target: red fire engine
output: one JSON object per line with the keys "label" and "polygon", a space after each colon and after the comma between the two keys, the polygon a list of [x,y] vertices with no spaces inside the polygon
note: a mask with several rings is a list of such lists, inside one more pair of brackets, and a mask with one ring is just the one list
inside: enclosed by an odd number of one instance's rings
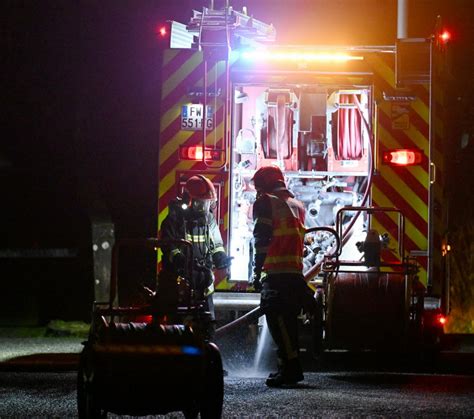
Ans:
{"label": "red fire engine", "polygon": [[326,348],[372,347],[385,343],[419,341],[429,330],[434,343],[442,330],[443,294],[445,296],[443,238],[446,216],[443,210],[442,96],[438,84],[438,53],[433,39],[401,39],[393,46],[300,47],[275,44],[276,28],[226,6],[221,11],[208,8],[194,12],[187,25],[172,21],[164,33],[169,36],[170,46],[163,53],[159,161],[158,225],[167,216],[169,201],[179,195],[186,180],[192,175],[201,174],[212,180],[218,195],[216,214],[229,256],[234,258],[229,276],[217,278],[215,284],[215,302],[218,313],[228,311],[244,313],[258,305],[258,295],[247,289],[252,257],[252,207],[256,194],[250,180],[257,169],[264,165],[275,164],[283,170],[289,188],[306,209],[306,226],[308,230],[304,263],[307,283],[316,290],[321,309],[317,332]]}

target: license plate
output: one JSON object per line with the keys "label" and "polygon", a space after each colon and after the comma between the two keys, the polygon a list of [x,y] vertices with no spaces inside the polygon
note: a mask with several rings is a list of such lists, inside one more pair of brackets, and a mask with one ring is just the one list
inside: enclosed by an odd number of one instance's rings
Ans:
{"label": "license plate", "polygon": [[[204,108],[202,104],[188,104],[182,106],[181,119],[181,129],[184,130],[191,130],[191,131],[203,129],[203,112],[203,108]],[[214,110],[212,106],[208,105],[206,114],[206,129],[211,131],[214,127]]]}

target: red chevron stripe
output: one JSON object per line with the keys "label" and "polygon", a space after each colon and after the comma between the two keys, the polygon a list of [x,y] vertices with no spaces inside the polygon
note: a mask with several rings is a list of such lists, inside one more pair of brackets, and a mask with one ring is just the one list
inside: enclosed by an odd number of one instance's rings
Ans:
{"label": "red chevron stripe", "polygon": [[179,130],[180,132],[181,124],[181,115],[180,115],[172,121],[160,134],[160,147],[163,147]]}
{"label": "red chevron stripe", "polygon": [[[402,130],[396,130],[392,129],[392,121],[388,115],[384,111],[380,111],[378,115],[380,124],[399,142],[401,147],[408,148],[417,148],[417,145],[410,136],[406,134],[406,131]],[[428,140],[425,141],[428,143]]]}
{"label": "red chevron stripe", "polygon": [[[392,237],[396,238],[398,234],[398,228],[397,224],[391,219],[387,213],[377,213],[373,215],[384,228],[392,235]],[[419,248],[410,238],[405,231],[404,243],[405,251],[420,250]],[[379,206],[379,204],[375,201],[373,201],[374,206]],[[427,265],[427,261],[425,261],[425,270]],[[422,258],[425,259],[427,258]]]}
{"label": "red chevron stripe", "polygon": [[429,90],[424,86],[426,85],[415,85],[411,86],[411,89],[415,94],[423,103],[425,106],[429,108],[430,106],[429,94]]}
{"label": "red chevron stripe", "polygon": [[426,139],[426,140],[428,144],[429,132],[429,125],[416,111],[412,110],[410,113],[410,124],[414,126]]}
{"label": "red chevron stripe", "polygon": [[162,100],[161,109],[165,110],[170,108],[174,106],[180,100],[182,96],[187,94],[189,88],[193,88],[201,79],[203,76],[203,65],[198,65],[193,71],[181,80],[179,82],[173,90]]}
{"label": "red chevron stripe", "polygon": [[167,65],[163,67],[162,72],[162,80],[166,80],[178,70],[195,52],[181,50],[181,51],[176,54],[167,64]]}
{"label": "red chevron stripe", "polygon": [[427,236],[428,232],[428,227],[427,223],[400,195],[397,190],[390,185],[386,180],[378,176],[374,181],[376,185],[381,191],[384,195],[388,197],[395,207],[402,211],[406,219],[409,219],[416,227],[422,235]]}

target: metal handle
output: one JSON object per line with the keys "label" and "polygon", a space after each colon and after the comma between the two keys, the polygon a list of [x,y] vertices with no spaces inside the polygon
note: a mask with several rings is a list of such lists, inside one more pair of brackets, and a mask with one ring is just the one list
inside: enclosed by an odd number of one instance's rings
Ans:
{"label": "metal handle", "polygon": [[434,184],[436,181],[436,167],[435,163],[431,162],[430,163],[430,184]]}

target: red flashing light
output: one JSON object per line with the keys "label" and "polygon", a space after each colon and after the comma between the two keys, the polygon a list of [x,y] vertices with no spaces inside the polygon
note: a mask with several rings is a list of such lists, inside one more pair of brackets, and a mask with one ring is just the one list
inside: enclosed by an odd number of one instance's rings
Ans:
{"label": "red flashing light", "polygon": [[204,160],[209,161],[219,161],[221,157],[221,149],[205,148],[203,157],[203,150],[202,146],[192,146],[186,147],[184,146],[180,148],[180,158],[184,160],[193,160],[202,161],[204,156]]}
{"label": "red flashing light", "polygon": [[168,30],[167,27],[163,26],[159,28],[159,34],[163,37],[164,37],[168,34]]}
{"label": "red flashing light", "polygon": [[451,34],[448,30],[444,30],[438,34],[438,39],[441,44],[447,44],[451,39]]}
{"label": "red flashing light", "polygon": [[155,28],[155,32],[158,39],[165,39],[169,38],[171,32],[171,28],[169,23],[160,23],[162,24],[158,24]]}
{"label": "red flashing light", "polygon": [[444,326],[446,324],[447,320],[447,318],[441,314],[436,317],[436,321],[439,325]]}
{"label": "red flashing light", "polygon": [[394,166],[407,166],[420,164],[422,160],[422,152],[418,150],[408,149],[397,149],[384,152],[382,157],[383,163],[388,164]]}

